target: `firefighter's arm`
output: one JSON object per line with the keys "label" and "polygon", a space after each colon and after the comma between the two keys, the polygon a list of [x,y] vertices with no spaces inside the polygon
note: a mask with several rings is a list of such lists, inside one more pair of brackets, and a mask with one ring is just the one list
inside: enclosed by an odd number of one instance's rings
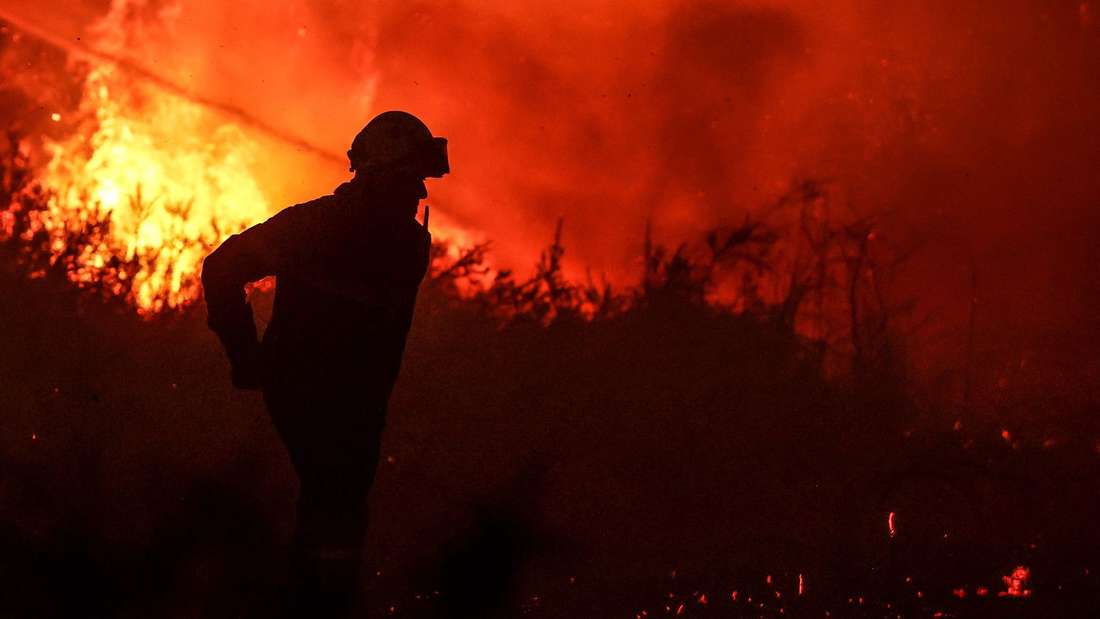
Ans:
{"label": "firefighter's arm", "polygon": [[287,235],[279,234],[288,225],[281,213],[269,220],[228,238],[204,260],[201,277],[208,314],[208,324],[221,341],[231,364],[233,384],[238,388],[255,389],[260,387],[259,345],[252,309],[246,299],[244,288],[246,284],[276,273]]}

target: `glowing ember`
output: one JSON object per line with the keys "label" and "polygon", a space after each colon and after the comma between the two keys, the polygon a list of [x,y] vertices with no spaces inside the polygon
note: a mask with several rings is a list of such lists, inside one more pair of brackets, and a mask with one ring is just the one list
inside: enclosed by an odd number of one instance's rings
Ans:
{"label": "glowing ember", "polygon": [[1005,591],[999,593],[998,595],[1002,597],[1027,597],[1031,595],[1031,590],[1025,587],[1030,579],[1030,571],[1028,567],[1024,566],[1017,566],[1010,575],[1003,576],[1002,580],[1006,587]]}
{"label": "glowing ember", "polygon": [[896,537],[895,516],[895,512],[891,511],[888,515],[888,527],[889,537],[892,538]]}

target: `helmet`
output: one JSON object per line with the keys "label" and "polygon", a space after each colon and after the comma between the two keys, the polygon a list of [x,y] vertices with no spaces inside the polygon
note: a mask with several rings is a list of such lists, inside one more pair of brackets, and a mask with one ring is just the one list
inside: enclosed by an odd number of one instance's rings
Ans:
{"label": "helmet", "polygon": [[426,125],[412,114],[400,111],[387,111],[376,116],[356,135],[348,153],[352,171],[374,168],[397,169],[406,168],[423,177],[441,177],[450,171],[447,153],[447,139],[440,137],[433,137]]}

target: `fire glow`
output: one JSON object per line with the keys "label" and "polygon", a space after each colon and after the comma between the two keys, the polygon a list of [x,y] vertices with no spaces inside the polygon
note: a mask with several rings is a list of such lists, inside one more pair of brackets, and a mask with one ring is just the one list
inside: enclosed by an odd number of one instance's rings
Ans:
{"label": "fire glow", "polygon": [[222,120],[199,105],[128,79],[111,65],[92,68],[87,78],[81,112],[86,116],[87,131],[78,130],[69,140],[47,144],[51,158],[41,181],[52,193],[48,215],[41,222],[57,244],[64,244],[73,225],[87,222],[90,217],[109,217],[111,233],[105,243],[84,249],[70,273],[77,282],[95,281],[104,276],[104,269],[115,261],[140,259],[141,266],[129,288],[132,302],[143,312],[179,306],[197,297],[196,277],[205,249],[219,242],[222,238],[264,218],[271,209],[248,167],[254,146],[238,127]]}
{"label": "fire glow", "polygon": [[[32,232],[46,232],[53,263],[61,260],[70,279],[79,284],[95,286],[114,296],[124,298],[144,316],[183,306],[200,298],[198,277],[203,257],[225,238],[269,217],[287,197],[285,188],[266,188],[257,173],[262,167],[282,176],[299,169],[285,157],[292,152],[306,153],[335,171],[345,164],[342,157],[233,106],[208,97],[132,61],[157,37],[172,31],[179,11],[161,11],[151,18],[138,17],[141,7],[125,0],[116,0],[107,14],[88,29],[93,43],[75,45],[34,24],[17,21],[33,38],[68,51],[71,60],[86,61],[80,103],[74,112],[51,111],[49,121],[62,126],[67,137],[42,139],[46,158],[36,177],[49,197],[47,210],[32,216]],[[458,258],[462,248],[475,244],[480,236],[450,222],[444,213],[433,221],[436,239],[446,243],[450,259]],[[366,99],[362,117],[369,118],[371,101]]]}

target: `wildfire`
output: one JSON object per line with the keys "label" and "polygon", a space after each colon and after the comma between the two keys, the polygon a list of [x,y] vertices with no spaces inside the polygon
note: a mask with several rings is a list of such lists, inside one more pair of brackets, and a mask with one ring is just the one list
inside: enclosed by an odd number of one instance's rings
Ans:
{"label": "wildfire", "polygon": [[121,261],[137,264],[126,290],[140,311],[149,312],[180,305],[198,296],[196,277],[205,251],[225,237],[266,217],[271,210],[248,166],[255,146],[238,128],[202,106],[174,94],[129,80],[112,65],[104,64],[89,71],[80,112],[85,119],[70,139],[46,144],[52,157],[43,175],[43,184],[53,192],[43,224],[58,248],[69,242],[72,231],[90,220],[109,218],[109,231],[103,242],[83,249],[69,273],[77,282],[92,282],[116,275],[109,270]]}

